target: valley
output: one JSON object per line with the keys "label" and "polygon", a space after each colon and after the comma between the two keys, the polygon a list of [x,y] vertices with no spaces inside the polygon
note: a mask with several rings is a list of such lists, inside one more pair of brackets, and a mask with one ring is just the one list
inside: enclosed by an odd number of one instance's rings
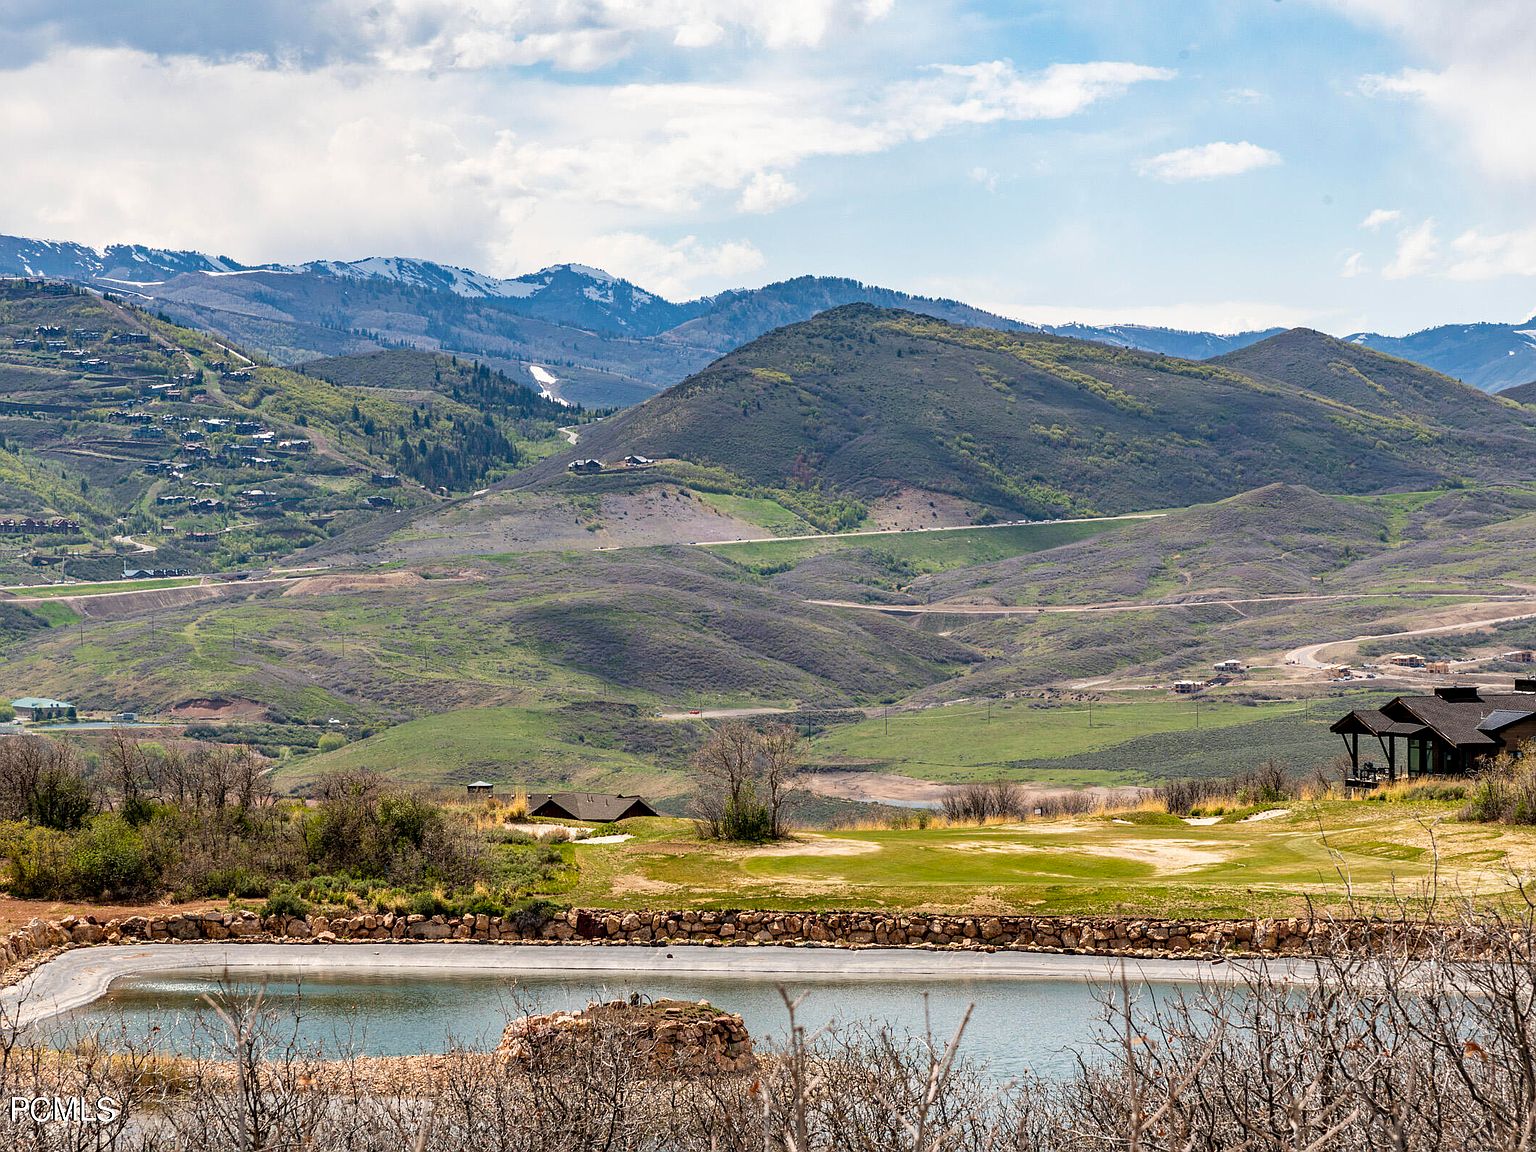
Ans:
{"label": "valley", "polygon": [[[1333,762],[1341,749],[1326,727],[1342,710],[1422,682],[1422,669],[1339,670],[1324,658],[1363,662],[1372,637],[1462,637],[1461,673],[1496,683],[1511,676],[1499,653],[1536,646],[1528,523],[1536,516],[1535,413],[1318,333],[1286,332],[1198,364],[1033,332],[979,329],[857,303],[768,334],[648,403],[591,420],[471,361],[400,349],[323,359],[286,369],[96,296],[20,289],[6,316],[18,332],[59,308],[142,324],[156,356],[179,360],[197,397],[111,397],[167,436],[141,439],[145,464],[65,505],[44,469],[79,428],[38,414],[5,416],[17,462],[14,512],[40,518],[79,508],[82,543],[57,548],[69,580],[0,591],[6,666],[15,691],[71,700],[100,716],[127,711],[201,739],[256,747],[282,788],[309,791],[328,772],[368,769],[430,788],[496,778],[509,787],[639,791],[682,813],[694,789],[690,760],[713,726],[734,715],[790,724],[803,733],[813,781],[806,817],[826,821],[905,804],[910,787],[1005,779],[1042,787],[1144,788],[1173,777],[1230,775],[1279,756],[1301,772]],[[179,574],[90,582],[82,553],[112,548],[112,577],[148,556],[181,557],[189,531],[248,540],[249,511],[145,513],[198,474],[214,499],[231,503],[240,475],[222,470],[223,432],[188,438],[174,421],[246,421],[314,444],[281,478],[288,497],[263,522],[306,529],[233,554],[214,544]],[[35,334],[12,337],[11,367],[94,414],[95,385],[37,349]],[[190,468],[180,461],[200,439],[214,462]],[[321,499],[355,503],[314,524]],[[605,462],[593,475],[570,470],[578,458]],[[23,537],[17,558],[51,552]]]}

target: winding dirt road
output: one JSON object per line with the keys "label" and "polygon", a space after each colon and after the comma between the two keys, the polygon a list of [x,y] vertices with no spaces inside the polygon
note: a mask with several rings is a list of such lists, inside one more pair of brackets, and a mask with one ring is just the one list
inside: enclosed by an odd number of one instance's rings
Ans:
{"label": "winding dirt road", "polygon": [[1518,614],[1488,617],[1396,632],[1357,636],[1345,639],[1338,639],[1296,648],[1285,654],[1284,662],[1312,669],[1329,669],[1341,662],[1320,660],[1322,651],[1339,646],[1353,646],[1372,641],[1457,633],[1518,621],[1536,619],[1536,611]]}

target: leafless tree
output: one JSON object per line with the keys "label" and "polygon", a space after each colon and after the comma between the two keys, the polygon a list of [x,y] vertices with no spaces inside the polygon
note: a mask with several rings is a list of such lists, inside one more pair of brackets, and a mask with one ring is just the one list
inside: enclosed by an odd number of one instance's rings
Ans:
{"label": "leafless tree", "polygon": [[803,748],[795,730],[783,724],[760,729],[741,721],[730,721],[716,728],[694,759],[697,787],[694,806],[708,835],[716,839],[743,840],[778,839],[786,833],[786,818],[802,762]]}

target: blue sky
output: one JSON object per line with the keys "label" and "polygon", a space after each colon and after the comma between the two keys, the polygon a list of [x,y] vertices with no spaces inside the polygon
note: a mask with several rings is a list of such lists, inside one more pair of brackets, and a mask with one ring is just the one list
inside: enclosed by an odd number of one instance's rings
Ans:
{"label": "blue sky", "polygon": [[202,249],[256,262],[409,254],[510,276],[567,259],[601,266],[675,298],[809,273],[845,275],[911,291],[947,295],[1026,320],[1134,321],[1225,330],[1279,324],[1398,333],[1441,322],[1526,319],[1536,311],[1536,140],[1525,122],[1536,101],[1536,36],[1526,0],[1176,0],[1013,3],[952,0],[258,0],[218,5],[195,0],[0,0],[0,153],[10,158],[0,189],[0,232],[101,244],[123,241]]}

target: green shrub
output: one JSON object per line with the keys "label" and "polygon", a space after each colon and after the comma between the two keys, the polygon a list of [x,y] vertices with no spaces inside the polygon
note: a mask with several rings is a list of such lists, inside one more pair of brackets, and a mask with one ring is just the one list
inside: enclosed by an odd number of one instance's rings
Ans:
{"label": "green shrub", "polygon": [[49,766],[40,772],[28,801],[28,817],[36,824],[52,829],[66,831],[80,828],[91,815],[95,805],[89,786],[76,774],[59,767]]}
{"label": "green shrub", "polygon": [[318,752],[325,753],[338,750],[346,745],[347,741],[345,737],[337,733],[326,733],[318,739],[316,746]]}
{"label": "green shrub", "polygon": [[236,865],[208,873],[202,881],[193,888],[177,894],[183,899],[192,899],[204,895],[224,895],[235,898],[257,898],[269,896],[273,886],[271,878],[265,874],[253,872],[242,866]]}
{"label": "green shrub", "polygon": [[773,839],[772,818],[767,806],[757,800],[749,787],[741,798],[727,801],[721,823],[721,838],[725,840],[754,843],[762,843]]}
{"label": "green shrub", "polygon": [[64,899],[73,894],[65,891],[71,839],[69,835],[54,830],[34,827],[14,826],[15,830],[8,836],[5,851],[8,861],[9,887],[12,894],[25,899]]}
{"label": "green shrub", "polygon": [[453,906],[445,900],[440,892],[432,891],[422,891],[412,896],[407,906],[410,914],[421,915],[429,917],[439,915],[453,915]]}
{"label": "green shrub", "polygon": [[141,897],[154,893],[161,878],[161,869],[151,854],[140,831],[118,814],[111,813],[96,817],[88,829],[75,837],[70,847],[68,866],[70,889],[86,898],[117,899]]}
{"label": "green shrub", "polygon": [[310,915],[311,907],[290,885],[279,885],[272,892],[265,902],[260,913],[263,917],[272,916],[281,916],[301,918]]}

